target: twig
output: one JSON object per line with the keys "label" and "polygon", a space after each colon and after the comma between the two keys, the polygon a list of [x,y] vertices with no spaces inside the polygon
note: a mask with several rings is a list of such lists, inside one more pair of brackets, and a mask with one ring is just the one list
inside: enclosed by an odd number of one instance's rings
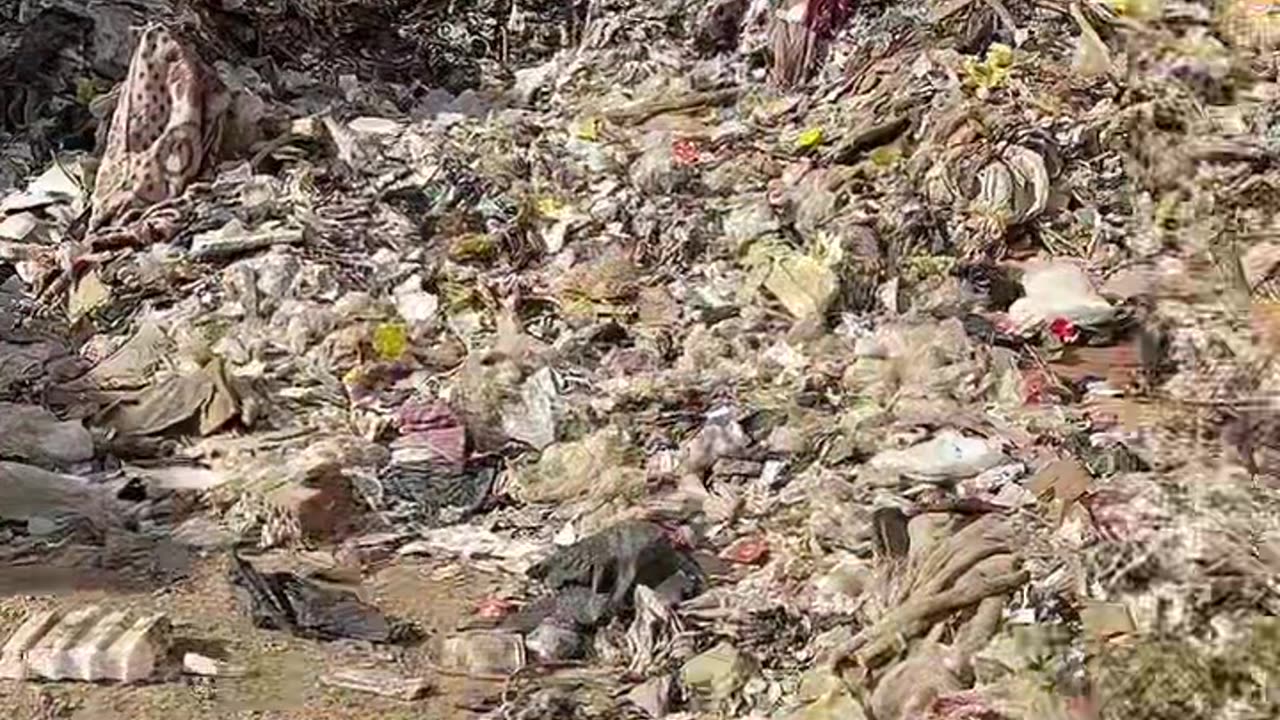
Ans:
{"label": "twig", "polygon": [[623,124],[638,124],[660,114],[682,111],[704,106],[720,106],[735,102],[742,92],[740,88],[726,88],[718,90],[690,93],[670,98],[640,101],[605,113],[604,118],[610,121]]}

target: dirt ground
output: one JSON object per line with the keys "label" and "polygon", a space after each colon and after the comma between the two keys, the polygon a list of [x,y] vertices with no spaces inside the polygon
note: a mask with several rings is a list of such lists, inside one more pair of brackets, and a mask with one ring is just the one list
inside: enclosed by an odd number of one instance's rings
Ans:
{"label": "dirt ground", "polygon": [[[53,591],[38,595],[11,596],[0,600],[0,636],[7,637],[31,610],[99,603],[106,607],[168,612],[173,625],[175,655],[191,650],[247,666],[249,675],[239,678],[204,678],[175,675],[153,684],[126,687],[80,683],[24,683],[0,680],[0,706],[9,709],[12,720],[67,718],[74,720],[254,719],[259,720],[407,720],[413,718],[452,720],[475,716],[468,708],[501,690],[495,683],[431,672],[432,658],[441,637],[472,613],[477,601],[497,589],[498,580],[432,561],[386,567],[364,581],[360,593],[391,616],[416,622],[427,637],[415,646],[389,651],[298,639],[281,632],[254,628],[237,607],[226,576],[228,558],[201,560],[187,579],[159,590],[110,586],[104,589]],[[368,664],[433,678],[438,690],[425,700],[412,703],[322,686],[317,679],[327,668]],[[32,578],[42,574],[39,568],[30,568]]]}

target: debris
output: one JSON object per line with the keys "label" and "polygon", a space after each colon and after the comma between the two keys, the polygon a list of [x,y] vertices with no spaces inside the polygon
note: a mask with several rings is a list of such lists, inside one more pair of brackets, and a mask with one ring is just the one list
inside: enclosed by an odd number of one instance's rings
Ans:
{"label": "debris", "polygon": [[555,376],[550,368],[543,368],[530,377],[523,385],[521,391],[521,402],[519,406],[508,410],[504,415],[503,428],[510,437],[527,443],[540,450],[544,450],[556,441],[556,418],[559,395]]}
{"label": "debris", "polygon": [[247,676],[248,672],[244,667],[192,652],[188,652],[183,655],[182,666],[185,673],[208,677],[227,677],[231,678]]}
{"label": "debris", "polygon": [[952,430],[941,431],[932,439],[903,450],[886,450],[871,458],[869,464],[876,469],[899,473],[911,479],[933,482],[947,482],[976,475],[1008,460],[997,443],[981,438],[971,438]]}
{"label": "debris", "polygon": [[[558,549],[548,558],[530,567],[528,574],[556,590],[571,585],[589,587],[593,592],[608,593],[614,608],[629,601],[633,589],[637,584],[656,587],[678,573],[696,585],[704,577],[701,569],[683,550],[675,547],[666,529],[652,523],[633,521],[619,524],[582,539],[570,546]],[[605,578],[612,578],[611,586],[605,585]]]}
{"label": "debris", "polygon": [[238,555],[234,555],[230,579],[243,612],[251,617],[256,627],[287,631],[300,636],[327,639],[346,638],[384,643],[392,641],[392,626],[377,609],[362,602],[351,592],[327,588],[288,572],[261,573]]}
{"label": "debris", "polygon": [[51,680],[110,681],[132,683],[148,680],[159,670],[167,655],[169,624],[164,614],[133,615],[125,611],[108,612],[95,604],[63,613],[54,609],[31,614],[8,640],[0,652],[0,677],[19,680],[34,678]]}
{"label": "debris", "polygon": [[680,672],[682,683],[706,701],[714,703],[729,699],[747,683],[753,673],[753,664],[748,656],[740,652],[731,644],[722,642],[711,649],[691,659],[685,663]]}
{"label": "debris", "polygon": [[[1273,633],[1252,621],[1277,614],[1280,279],[1274,13],[1250,0],[1217,3],[789,0],[195,3],[149,0],[146,13],[128,3],[26,3],[0,33],[0,551],[14,581],[0,617],[19,617],[59,587],[157,586],[169,612],[235,613],[201,595],[208,568],[247,544],[273,553],[235,561],[230,580],[258,635],[243,662],[268,681],[280,674],[270,628],[327,657],[316,677],[395,698],[427,692],[417,667],[501,681],[501,690],[439,682],[439,702],[502,718],[674,716],[955,720],[1129,714],[1276,717],[1280,702],[1265,681]],[[127,715],[163,699],[174,715],[200,715],[199,693],[159,698],[160,687],[105,693]],[[357,588],[364,578],[404,620],[389,621]],[[386,649],[420,625],[441,641]],[[215,650],[187,667],[225,675]]]}
{"label": "debris", "polygon": [[1080,615],[1086,632],[1091,639],[1098,641],[1107,641],[1117,636],[1131,634],[1136,630],[1133,620],[1126,606],[1122,604],[1095,603],[1082,609]]}
{"label": "debris", "polygon": [[1077,265],[1062,262],[1048,264],[1028,269],[1023,279],[1025,296],[1015,301],[1009,308],[1009,316],[1018,332],[1026,333],[1040,325],[1060,320],[1066,320],[1077,326],[1099,327],[1105,325],[1117,316],[1117,310],[1096,292],[1088,278]]}
{"label": "debris", "polygon": [[642,710],[649,718],[663,718],[667,716],[671,701],[671,694],[673,685],[671,676],[661,676],[649,680],[637,686],[627,693],[626,699],[631,703]]}
{"label": "debris", "polygon": [[233,420],[241,417],[241,401],[226,375],[225,366],[221,360],[214,359],[198,372],[190,375],[173,377],[160,383],[132,399],[113,406],[105,412],[102,421],[119,433],[131,435],[148,435],[161,433],[194,420],[194,430],[201,435],[211,435]]}
{"label": "debris", "polygon": [[604,499],[611,497],[633,495],[643,487],[644,475],[640,468],[628,464],[625,441],[620,430],[608,428],[596,432],[582,440],[551,445],[544,450],[537,464],[522,480],[519,494],[529,502],[551,502],[590,495]]}
{"label": "debris", "polygon": [[629,670],[638,675],[647,675],[653,668],[662,666],[664,658],[674,650],[673,646],[684,631],[683,623],[671,608],[675,603],[665,599],[645,585],[638,585],[635,591],[635,617],[625,637],[631,654]]}
{"label": "debris", "polygon": [[875,719],[902,720],[920,715],[928,710],[939,697],[962,690],[964,686],[948,666],[948,662],[936,653],[918,650],[916,655],[897,664],[880,679],[869,703]]}
{"label": "debris", "polygon": [[1039,497],[1050,495],[1061,504],[1064,513],[1067,507],[1081,499],[1092,487],[1092,477],[1076,460],[1057,460],[1047,465],[1033,476],[1026,487]]}
{"label": "debris", "polygon": [[92,459],[94,455],[93,439],[81,423],[76,421],[60,421],[47,410],[34,406],[0,402],[0,457],[20,460],[53,469],[67,469],[76,464]]}
{"label": "debris", "polygon": [[340,476],[330,476],[313,482],[313,486],[305,487],[286,485],[269,494],[265,500],[271,508],[296,525],[298,534],[302,539],[339,539],[354,526],[352,512],[357,504],[348,481]]}
{"label": "debris", "polygon": [[320,677],[320,682],[324,685],[380,695],[406,701],[414,701],[426,696],[432,692],[433,686],[429,680],[420,677],[406,678],[387,671],[371,669],[353,668],[342,668],[325,674]]}
{"label": "debris", "polygon": [[526,665],[526,653],[524,641],[519,634],[484,631],[473,631],[445,639],[441,653],[441,664],[445,667],[479,676],[490,675],[509,675],[518,671]]}
{"label": "debris", "polygon": [[761,562],[768,556],[768,545],[765,540],[757,538],[742,538],[723,550],[720,554],[722,558],[743,564],[756,564]]}
{"label": "debris", "polygon": [[91,228],[98,229],[122,218],[129,209],[144,209],[180,194],[217,156],[221,120],[230,102],[224,86],[198,56],[159,24],[150,24],[142,30],[112,117],[107,146],[94,186]]}
{"label": "debris", "polygon": [[820,260],[811,256],[800,254],[771,242],[761,241],[752,246],[748,253],[746,262],[760,279],[760,283],[798,320],[813,320],[821,317],[826,311],[838,291],[838,276]]}
{"label": "debris", "polygon": [[862,706],[839,677],[827,672],[812,672],[803,677],[797,695],[805,705],[787,717],[790,720],[833,720],[837,718],[853,720],[866,720],[866,714]]}

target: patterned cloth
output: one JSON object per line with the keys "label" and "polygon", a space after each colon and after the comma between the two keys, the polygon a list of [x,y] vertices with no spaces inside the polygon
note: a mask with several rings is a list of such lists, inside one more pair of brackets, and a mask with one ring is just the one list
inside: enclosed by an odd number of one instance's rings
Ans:
{"label": "patterned cloth", "polygon": [[394,444],[397,449],[424,448],[446,465],[460,466],[465,462],[467,457],[465,428],[448,406],[441,404],[430,404],[410,400],[402,406],[398,414],[398,426],[402,438]]}
{"label": "patterned cloth", "polygon": [[143,211],[181,195],[201,171],[213,163],[221,138],[223,120],[230,103],[230,94],[218,78],[190,49],[181,45],[165,27],[153,24],[144,29],[131,60],[128,74],[119,91],[106,150],[97,175],[92,201],[91,232],[114,226],[119,229],[139,219],[132,211]]}

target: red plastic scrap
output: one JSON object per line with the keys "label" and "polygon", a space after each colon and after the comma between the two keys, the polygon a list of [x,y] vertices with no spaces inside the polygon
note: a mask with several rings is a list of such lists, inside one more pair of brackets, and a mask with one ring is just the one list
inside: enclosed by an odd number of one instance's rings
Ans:
{"label": "red plastic scrap", "polygon": [[1061,342],[1065,344],[1071,344],[1080,338],[1080,332],[1077,326],[1069,320],[1065,318],[1057,318],[1051,322],[1049,328],[1051,333]]}
{"label": "red plastic scrap", "polygon": [[510,600],[496,597],[490,597],[479,602],[475,610],[475,616],[486,619],[500,619],[508,615],[516,609],[516,603]]}
{"label": "red plastic scrap", "polygon": [[690,140],[684,139],[673,141],[672,150],[673,157],[679,165],[697,165],[701,160],[701,154],[696,144]]}
{"label": "red plastic scrap", "polygon": [[768,557],[769,549],[766,539],[760,538],[745,538],[734,542],[719,555],[722,559],[741,564],[758,564]]}

